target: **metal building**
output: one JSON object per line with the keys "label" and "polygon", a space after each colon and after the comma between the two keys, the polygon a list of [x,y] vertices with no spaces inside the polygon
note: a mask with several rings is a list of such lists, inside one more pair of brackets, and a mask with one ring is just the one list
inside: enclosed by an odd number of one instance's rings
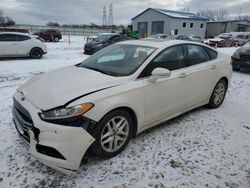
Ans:
{"label": "metal building", "polygon": [[138,31],[139,37],[142,38],[149,36],[153,34],[157,34],[161,33],[169,35],[173,34],[178,35],[184,34],[185,35],[197,35],[204,39],[207,25],[207,19],[203,17],[198,16],[192,13],[185,12],[179,11],[168,10],[155,8],[149,8],[144,11],[138,15],[133,18],[132,19],[133,31]]}
{"label": "metal building", "polygon": [[207,31],[206,35],[209,37],[213,37],[218,35],[222,33],[237,32],[250,32],[250,21],[246,20],[233,20],[229,21],[216,21],[208,22],[207,25]]}

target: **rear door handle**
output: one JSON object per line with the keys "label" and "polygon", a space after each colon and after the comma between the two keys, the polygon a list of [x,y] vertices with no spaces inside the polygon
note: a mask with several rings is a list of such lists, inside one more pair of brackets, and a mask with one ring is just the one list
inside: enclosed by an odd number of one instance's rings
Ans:
{"label": "rear door handle", "polygon": [[216,65],[212,65],[211,69],[216,69],[218,67]]}
{"label": "rear door handle", "polygon": [[184,78],[188,76],[188,74],[186,73],[181,73],[179,76],[179,78]]}

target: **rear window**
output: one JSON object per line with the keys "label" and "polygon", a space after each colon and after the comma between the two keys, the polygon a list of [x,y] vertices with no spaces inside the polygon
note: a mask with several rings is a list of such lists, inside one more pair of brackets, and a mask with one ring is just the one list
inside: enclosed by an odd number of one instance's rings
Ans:
{"label": "rear window", "polygon": [[25,41],[31,39],[29,36],[19,35],[17,35],[17,41]]}

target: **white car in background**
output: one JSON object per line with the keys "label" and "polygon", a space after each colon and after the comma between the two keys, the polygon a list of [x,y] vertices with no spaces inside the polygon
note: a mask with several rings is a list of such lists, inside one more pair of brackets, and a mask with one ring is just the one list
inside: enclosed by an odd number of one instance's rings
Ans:
{"label": "white car in background", "polygon": [[136,135],[149,128],[200,106],[207,105],[211,108],[217,108],[222,104],[230,81],[232,70],[229,57],[222,54],[211,48],[200,43],[179,40],[163,41],[157,39],[128,41],[118,43],[102,49],[79,64],[59,69],[32,79],[18,89],[14,95],[13,118],[18,133],[29,148],[29,152],[44,164],[70,175],[76,173],[83,157],[88,149],[92,150],[97,155],[104,158],[112,157],[120,153],[127,145],[131,137]]}
{"label": "white car in background", "polygon": [[0,57],[29,57],[38,59],[42,57],[43,55],[47,53],[47,48],[46,46],[39,37],[33,35],[15,32],[1,32],[0,35]]}

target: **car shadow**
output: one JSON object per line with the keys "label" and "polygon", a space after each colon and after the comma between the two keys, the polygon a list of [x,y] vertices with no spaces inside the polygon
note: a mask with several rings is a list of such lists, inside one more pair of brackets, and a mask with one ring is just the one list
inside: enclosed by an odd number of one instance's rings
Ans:
{"label": "car shadow", "polygon": [[245,74],[249,75],[250,73],[250,69],[240,69],[242,70],[234,71],[236,73],[237,72],[238,73]]}
{"label": "car shadow", "polygon": [[33,58],[27,57],[7,57],[5,58],[0,58],[0,61],[7,61],[20,60],[29,60]]}

